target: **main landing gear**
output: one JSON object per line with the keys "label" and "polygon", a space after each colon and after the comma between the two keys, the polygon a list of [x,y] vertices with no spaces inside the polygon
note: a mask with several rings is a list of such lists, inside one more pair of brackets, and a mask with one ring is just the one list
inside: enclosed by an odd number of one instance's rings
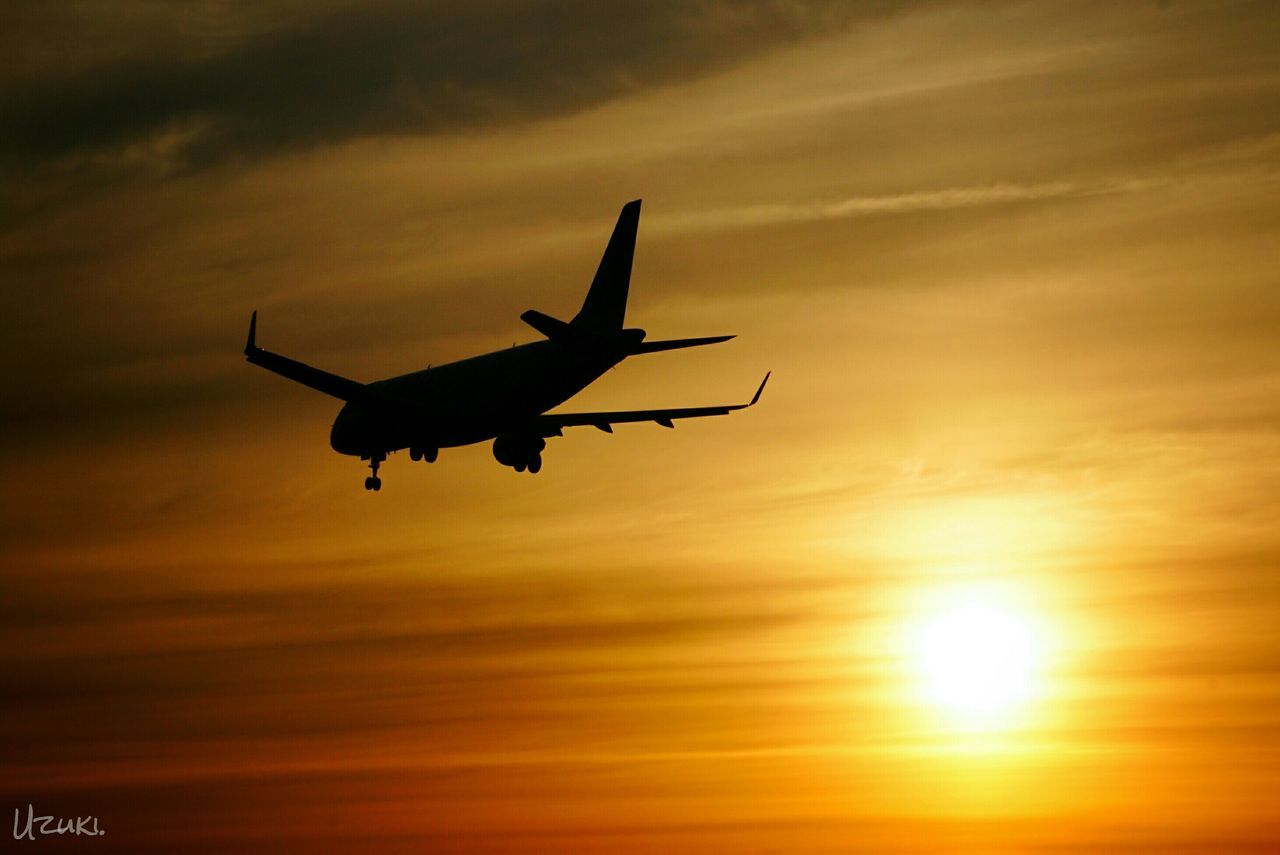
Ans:
{"label": "main landing gear", "polygon": [[368,458],[372,474],[364,480],[364,488],[369,491],[380,491],[382,484],[378,471],[380,464],[386,459],[386,455],[381,453],[372,455]]}

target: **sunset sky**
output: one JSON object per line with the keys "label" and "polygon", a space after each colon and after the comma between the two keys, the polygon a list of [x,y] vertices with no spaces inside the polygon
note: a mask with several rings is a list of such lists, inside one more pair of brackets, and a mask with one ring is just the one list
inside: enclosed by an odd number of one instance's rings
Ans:
{"label": "sunset sky", "polygon": [[[835,2],[831,0],[309,2],[15,1],[0,8],[0,567],[0,788],[5,847],[14,810],[97,817],[106,837],[60,841],[67,851],[813,852],[944,853],[1244,852],[1280,847],[1280,11],[1273,2]],[[363,491],[364,465],[327,447],[339,402],[246,365],[240,350],[252,309],[261,345],[364,382],[535,339],[521,311],[576,312],[622,203],[644,197],[627,322],[661,338],[738,333],[727,345],[630,359],[564,407],[569,410],[737,403],[774,371],[759,407],[727,418],[570,431],[549,443],[537,477],[500,467],[487,444],[443,451],[433,466],[392,455],[380,494]],[[1011,649],[1019,674],[973,696],[971,669]]]}

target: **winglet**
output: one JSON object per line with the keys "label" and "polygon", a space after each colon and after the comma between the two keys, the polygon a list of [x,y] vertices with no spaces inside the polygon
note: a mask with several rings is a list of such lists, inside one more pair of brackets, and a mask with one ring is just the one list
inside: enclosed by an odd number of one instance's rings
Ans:
{"label": "winglet", "polygon": [[770,370],[765,376],[750,402],[747,406],[753,406],[758,402],[771,374]]}
{"label": "winglet", "polygon": [[256,341],[256,326],[257,312],[255,309],[252,313],[245,349],[246,356],[250,355],[257,350]]}

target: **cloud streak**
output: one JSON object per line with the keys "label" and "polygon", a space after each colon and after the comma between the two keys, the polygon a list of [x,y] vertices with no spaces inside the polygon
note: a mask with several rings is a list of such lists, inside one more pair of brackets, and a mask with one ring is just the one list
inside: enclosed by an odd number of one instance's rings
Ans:
{"label": "cloud streak", "polygon": [[481,128],[573,112],[637,90],[703,75],[772,48],[896,9],[901,2],[864,3],[855,10],[834,0],[684,3],[671,0],[640,0],[622,7],[579,0],[566,3],[513,0],[481,7],[451,1],[423,4],[393,3],[337,13],[249,41],[219,55],[191,59],[143,58],[27,83],[0,100],[0,153],[22,163],[78,156],[82,163],[127,167],[146,157],[189,167],[377,135],[425,134]]}
{"label": "cloud streak", "polygon": [[920,212],[961,210],[1026,202],[1046,201],[1136,191],[1152,185],[1148,180],[1085,183],[1058,181],[1035,184],[1000,183],[983,186],[958,187],[874,196],[857,196],[831,201],[820,201],[790,204],[763,204],[685,213],[656,218],[655,227],[673,233],[685,233],[691,230],[714,230],[821,221]]}

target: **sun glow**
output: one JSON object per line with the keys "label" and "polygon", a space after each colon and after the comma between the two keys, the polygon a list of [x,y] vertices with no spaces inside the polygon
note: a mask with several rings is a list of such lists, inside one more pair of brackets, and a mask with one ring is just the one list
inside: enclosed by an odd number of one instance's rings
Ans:
{"label": "sun glow", "polygon": [[912,636],[911,657],[923,701],[943,713],[951,724],[967,730],[991,730],[1009,725],[1017,712],[1039,693],[1044,643],[1029,612],[1001,597],[983,590],[952,593],[940,599],[920,620]]}

